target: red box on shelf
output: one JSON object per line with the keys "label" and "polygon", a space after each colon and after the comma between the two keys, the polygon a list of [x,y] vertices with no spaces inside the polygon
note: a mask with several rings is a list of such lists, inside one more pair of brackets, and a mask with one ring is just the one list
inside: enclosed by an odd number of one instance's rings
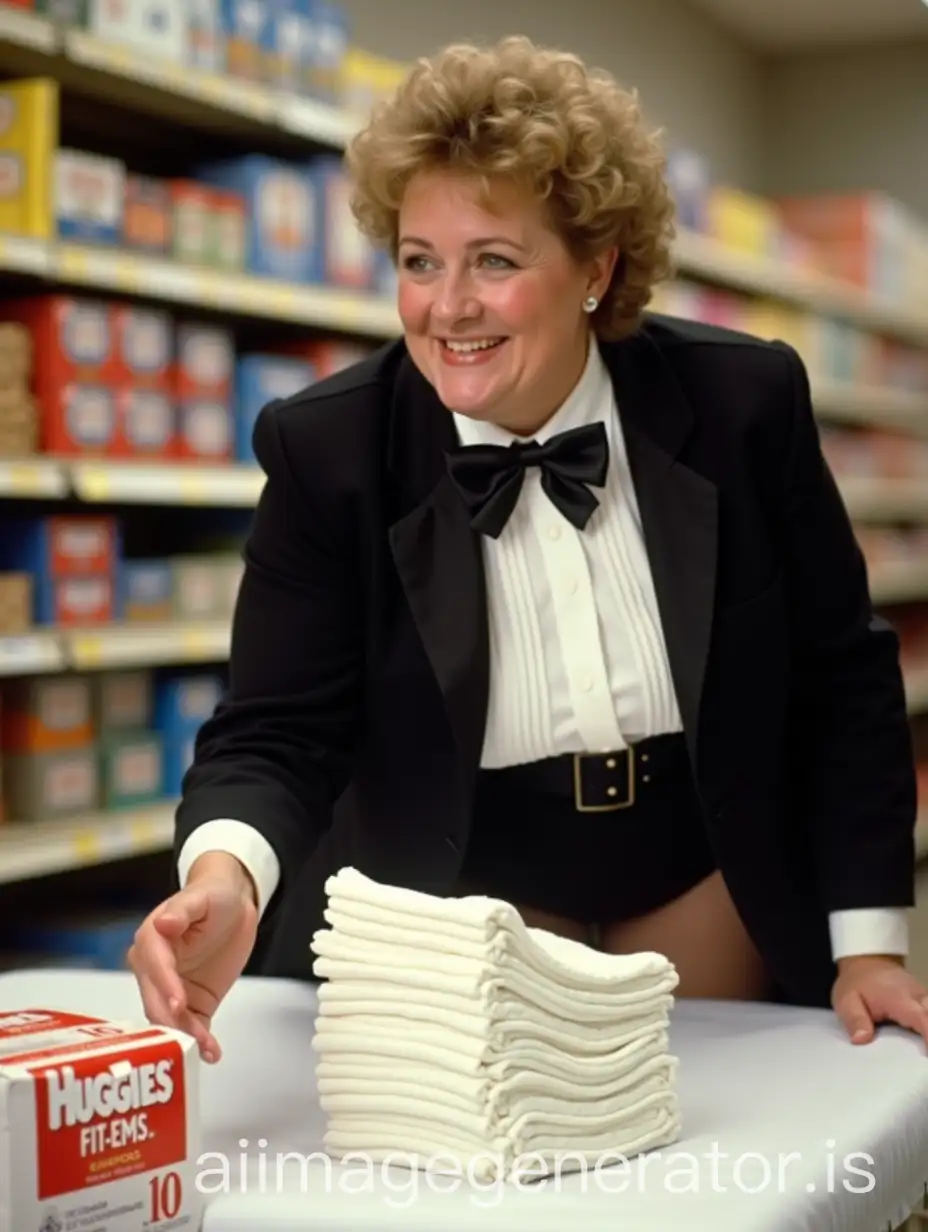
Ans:
{"label": "red box on shelf", "polygon": [[115,396],[116,426],[112,452],[115,456],[131,460],[169,461],[176,456],[177,432],[177,419],[173,399],[169,389],[150,389],[131,384],[118,389]]}
{"label": "red box on shelf", "polygon": [[113,577],[99,574],[46,579],[38,586],[36,618],[39,624],[60,627],[75,627],[113,623],[117,618],[116,589]]}
{"label": "red box on shelf", "polygon": [[114,345],[119,380],[143,387],[165,390],[170,389],[173,369],[173,319],[168,311],[119,304],[113,307]]}
{"label": "red box on shelf", "polygon": [[61,295],[50,295],[5,303],[0,310],[3,319],[21,323],[31,331],[34,353],[41,356],[41,363],[33,364],[32,391],[40,407],[40,446],[43,452],[72,456],[81,454],[104,455],[112,451],[116,433],[115,388],[121,371],[116,348],[113,306],[106,301]]}

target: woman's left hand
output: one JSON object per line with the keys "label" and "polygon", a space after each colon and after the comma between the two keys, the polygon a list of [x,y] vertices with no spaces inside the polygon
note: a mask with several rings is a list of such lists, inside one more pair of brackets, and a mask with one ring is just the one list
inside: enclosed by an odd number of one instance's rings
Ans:
{"label": "woman's left hand", "polygon": [[928,1044],[928,989],[906,970],[901,960],[892,956],[867,955],[843,959],[838,962],[839,973],[832,990],[832,1006],[855,1044],[870,1042],[874,1037],[877,1023],[891,1023],[910,1029],[920,1035]]}

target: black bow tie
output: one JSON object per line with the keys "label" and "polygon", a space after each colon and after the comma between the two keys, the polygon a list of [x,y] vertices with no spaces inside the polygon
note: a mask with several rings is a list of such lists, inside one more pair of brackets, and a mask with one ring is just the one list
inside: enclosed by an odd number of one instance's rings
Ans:
{"label": "black bow tie", "polygon": [[598,505],[598,498],[591,493],[587,485],[603,487],[608,467],[608,444],[604,424],[597,423],[556,434],[546,444],[514,442],[510,446],[480,445],[462,447],[446,454],[450,476],[470,512],[472,528],[496,539],[500,535],[516,505],[522,487],[526,466],[540,466],[543,489],[552,502],[575,527],[583,529]]}

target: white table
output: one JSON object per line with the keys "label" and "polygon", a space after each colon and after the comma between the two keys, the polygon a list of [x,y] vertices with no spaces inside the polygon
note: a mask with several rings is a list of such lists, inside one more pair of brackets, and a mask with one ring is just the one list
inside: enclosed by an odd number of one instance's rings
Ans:
{"label": "white table", "polygon": [[[494,1232],[498,1229],[539,1232],[664,1232],[681,1223],[690,1232],[879,1232],[901,1224],[923,1196],[928,1173],[928,1058],[916,1036],[889,1028],[870,1046],[852,1047],[830,1013],[764,1005],[679,1001],[674,1011],[673,1050],[680,1059],[679,1083],[684,1121],[681,1140],[641,1164],[553,1181],[545,1188],[512,1185],[481,1189],[409,1171],[345,1170],[322,1160],[323,1117],[315,1098],[312,1034],[316,1000],[312,985],[252,978],[240,981],[217,1017],[215,1029],[226,1052],[222,1064],[205,1068],[201,1089],[206,1151],[222,1152],[230,1162],[225,1190],[210,1198],[202,1232],[364,1232],[399,1227],[405,1232]],[[133,1017],[142,1015],[133,979],[121,973],[39,970],[0,975],[0,1010],[47,1007]],[[266,1140],[265,1192],[258,1192],[258,1139]],[[275,1169],[278,1152],[317,1157],[305,1170],[297,1159]],[[844,1172],[841,1160],[860,1151],[873,1160],[851,1159],[863,1174]],[[215,1177],[215,1156],[204,1161],[203,1184]],[[242,1137],[248,1140],[251,1164],[240,1167]]]}

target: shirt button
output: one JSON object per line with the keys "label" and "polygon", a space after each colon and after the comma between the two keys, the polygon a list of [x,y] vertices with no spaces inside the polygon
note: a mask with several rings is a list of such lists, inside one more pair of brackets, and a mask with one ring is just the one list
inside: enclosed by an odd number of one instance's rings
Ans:
{"label": "shirt button", "polygon": [[592,691],[593,687],[593,679],[589,676],[585,676],[582,681],[582,687],[583,691],[588,692]]}
{"label": "shirt button", "polygon": [[553,523],[548,530],[549,539],[555,540],[559,539],[561,534],[561,530],[559,526]]}
{"label": "shirt button", "polygon": [[578,583],[576,579],[571,579],[567,585],[567,589],[568,593],[572,596],[576,594],[579,588]]}

